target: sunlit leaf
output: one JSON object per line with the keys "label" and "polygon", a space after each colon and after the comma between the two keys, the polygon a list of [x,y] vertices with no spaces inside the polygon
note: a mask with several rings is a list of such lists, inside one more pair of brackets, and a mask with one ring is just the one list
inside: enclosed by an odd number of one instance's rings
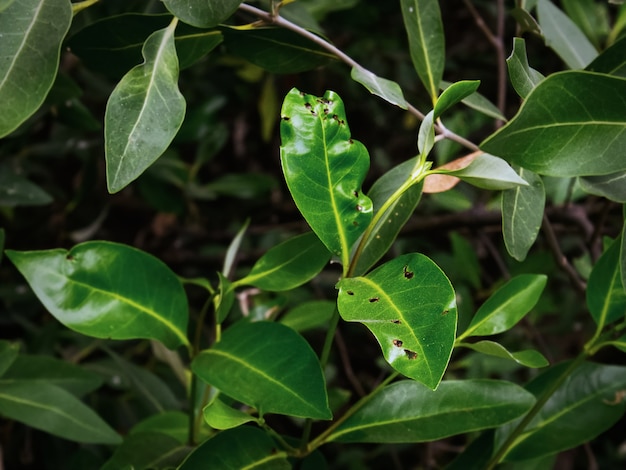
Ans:
{"label": "sunlit leaf", "polygon": [[216,398],[203,409],[203,415],[206,422],[211,428],[221,430],[230,429],[252,421],[256,421],[256,418],[245,412],[234,408],[226,404],[218,398]]}
{"label": "sunlit leaf", "polygon": [[611,245],[602,255],[594,266],[590,275],[586,291],[587,305],[592,316],[597,324],[603,326],[620,319],[624,319],[626,315],[626,290],[621,280],[620,260],[621,236],[619,240],[614,241]]}
{"label": "sunlit leaf", "polygon": [[513,44],[513,49],[510,56],[506,59],[508,68],[510,80],[513,86],[520,97],[526,98],[532,90],[544,77],[541,73],[530,67],[526,53],[525,39],[515,37]]}
{"label": "sunlit leaf", "polygon": [[171,349],[188,343],[186,332],[188,317],[186,295],[178,279],[164,263],[148,254],[125,245],[108,242],[93,241],[77,245],[70,250],[59,249],[27,252],[7,251],[7,255],[24,276],[41,302],[65,326],[88,336],[116,339],[146,338],[159,340]]}
{"label": "sunlit leaf", "polygon": [[218,25],[232,15],[237,9],[242,2],[238,0],[162,0],[168,10],[182,21],[191,25],[202,28],[206,28]]}
{"label": "sunlit leaf", "polygon": [[371,72],[359,66],[354,66],[351,71],[351,78],[364,86],[373,94],[382,98],[388,102],[397,106],[403,109],[407,109],[407,104],[400,87],[397,83],[390,80],[379,77]]}
{"label": "sunlit leaf", "polygon": [[186,106],[184,98],[178,89],[178,62],[174,41],[174,32],[176,25],[175,19],[167,28],[155,32],[146,40],[142,52],[145,62],[129,71],[115,88],[108,100],[105,116],[105,147],[108,190],[113,193],[121,190],[147,169],[167,148],[175,136],[183,121]]}
{"label": "sunlit leaf", "polygon": [[346,278],[339,282],[338,308],[343,320],[361,322],[369,328],[378,340],[385,358],[390,365],[406,376],[423,383],[433,390],[437,387],[448,363],[454,342],[457,315],[455,293],[447,278],[437,265],[422,254],[406,254],[386,263],[364,277]]}
{"label": "sunlit leaf", "polygon": [[61,45],[70,25],[72,18],[71,3],[67,0],[18,0],[6,5],[0,16],[0,30],[2,34],[2,60],[0,60],[0,138],[12,132],[40,107],[53,84],[58,70]]}
{"label": "sunlit leaf", "polygon": [[550,364],[542,354],[535,350],[526,350],[515,352],[508,351],[505,347],[498,343],[492,341],[484,340],[474,343],[459,343],[458,346],[465,347],[484,354],[514,361],[526,367],[535,368],[545,367]]}
{"label": "sunlit leaf", "polygon": [[480,80],[464,80],[462,81],[456,82],[445,88],[439,97],[434,108],[434,114],[435,120],[443,114],[443,113],[454,105],[460,102],[477,91],[480,84]]}
{"label": "sunlit leaf", "polygon": [[435,392],[414,381],[401,381],[388,386],[339,426],[329,438],[330,441],[349,442],[401,443],[422,442],[436,440],[450,436],[498,426],[514,419],[528,410],[535,401],[532,395],[513,383],[493,380],[466,380],[462,381],[443,381]]}
{"label": "sunlit leaf", "polygon": [[343,103],[338,95],[329,91],[321,98],[301,93],[293,88],[285,98],[281,113],[281,162],[287,185],[298,208],[313,230],[331,252],[340,257],[345,270],[349,263],[350,249],[372,219],[372,204],[370,199],[361,192],[361,186],[369,165],[369,155],[363,144],[351,138]]}
{"label": "sunlit leaf", "polygon": [[259,414],[276,413],[321,419],[331,419],[331,414],[328,405],[324,380],[318,359],[309,345],[299,334],[287,327],[278,323],[266,322],[241,322],[228,328],[222,335],[221,340],[210,349],[202,351],[192,362],[192,370],[201,378],[227,395],[259,410]]}
{"label": "sunlit leaf", "polygon": [[537,85],[524,102],[515,118],[481,144],[483,150],[506,159],[512,163],[540,174],[556,176],[580,176],[608,174],[626,170],[626,159],[622,157],[626,142],[626,119],[622,105],[626,100],[626,79],[589,72],[571,71],[552,74]]}

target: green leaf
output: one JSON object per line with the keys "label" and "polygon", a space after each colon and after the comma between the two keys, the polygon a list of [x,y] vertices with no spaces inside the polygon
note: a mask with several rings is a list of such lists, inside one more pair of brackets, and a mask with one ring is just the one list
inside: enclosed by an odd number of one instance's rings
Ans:
{"label": "green leaf", "polygon": [[[126,13],[118,15],[100,19],[82,29],[72,36],[67,43],[71,51],[80,58],[83,63],[92,70],[113,78],[119,79],[142,60],[142,47],[145,41],[153,32],[167,27],[172,18],[170,14],[158,15],[150,15],[135,13]],[[174,39],[181,70],[187,68],[216,47],[222,42],[223,38],[220,31],[213,30],[207,31],[182,24],[177,26],[176,34]]]}
{"label": "green leaf", "polygon": [[421,254],[406,254],[386,263],[364,277],[344,278],[339,282],[338,307],[342,318],[347,321],[357,321],[366,325],[373,332],[381,347],[385,358],[392,367],[406,376],[423,383],[431,389],[436,389],[447,366],[454,342],[457,316],[455,293],[447,277],[433,261]]}
{"label": "green leaf", "polygon": [[211,469],[219,470],[240,469],[269,470],[288,470],[292,468],[287,460],[285,451],[277,451],[277,445],[263,430],[249,426],[241,426],[234,429],[223,431],[206,441],[194,450],[177,470],[207,470],[207,462],[211,462]]}
{"label": "green leaf", "polygon": [[[540,411],[516,440],[512,448],[505,457],[504,461],[519,461],[551,454],[571,448],[592,440],[601,433],[608,429],[620,419],[626,409],[626,401],[623,396],[623,391],[626,387],[626,367],[603,365],[586,362],[572,372],[562,385],[551,396]],[[539,397],[563,372],[568,363],[564,363],[549,369],[526,386],[527,390]],[[501,443],[518,423],[512,422],[496,431],[496,443]]]}
{"label": "green leaf", "polygon": [[450,233],[449,237],[451,244],[454,265],[456,266],[455,271],[456,278],[468,284],[477,291],[481,289],[481,267],[476,250],[472,243],[466,238],[455,231]]}
{"label": "green leaf", "polygon": [[507,124],[481,144],[481,149],[506,159],[510,162],[541,174],[556,176],[580,176],[609,174],[626,169],[626,159],[619,157],[626,146],[626,123],[622,103],[626,102],[626,80],[591,72],[572,71],[553,74],[538,84],[524,102],[516,116]]}
{"label": "green leaf", "polygon": [[624,37],[606,49],[592,62],[587,66],[586,70],[613,75],[619,77],[626,78],[626,37]]}
{"label": "green leaf", "polygon": [[302,302],[290,310],[280,318],[280,322],[298,332],[309,330],[327,325],[335,312],[336,304],[334,301],[319,300],[317,301]]}
{"label": "green leaf", "polygon": [[579,180],[581,188],[588,193],[607,198],[616,202],[622,203],[626,203],[626,171],[621,171],[619,172],[606,175],[581,177]]}
{"label": "green leaf", "polygon": [[50,204],[53,200],[51,196],[41,188],[24,177],[9,164],[0,164],[0,206],[12,207],[21,206],[37,206]]}
{"label": "green leaf", "polygon": [[134,433],[125,437],[122,444],[116,448],[114,453],[101,468],[100,470],[118,470],[122,469],[127,470],[143,470],[169,468],[179,465],[191,449],[187,446],[182,444],[172,437],[168,435],[154,432],[144,432],[140,433]]}
{"label": "green leaf", "polygon": [[459,336],[458,341],[469,336],[484,336],[497,334],[506,331],[512,327],[532,309],[539,299],[548,279],[545,275],[523,274],[515,277],[503,285],[488,298],[478,310],[465,332]]}
{"label": "green leaf", "polygon": [[569,18],[578,26],[585,35],[593,44],[595,49],[601,49],[603,43],[609,33],[608,12],[605,4],[601,4],[597,3],[593,0],[562,0],[562,5]]}
{"label": "green leaf", "polygon": [[[421,198],[423,182],[412,185],[390,206],[386,209],[384,214],[375,225],[364,245],[353,270],[353,274],[357,276],[365,274],[370,268],[386,254],[396,239],[401,230],[414,212]],[[417,158],[413,158],[402,163],[393,168],[380,177],[372,186],[369,192],[369,196],[372,201],[375,214],[379,211],[392,195],[407,181],[416,165]]]}
{"label": "green leaf", "polygon": [[12,343],[6,340],[0,340],[0,377],[2,377],[15,361],[17,359],[19,351],[19,343]]}
{"label": "green leaf", "polygon": [[216,26],[231,16],[237,9],[242,2],[238,0],[163,0],[166,7],[170,12],[184,22],[197,27],[206,28]]}
{"label": "green leaf", "polygon": [[538,0],[537,7],[538,20],[541,27],[546,45],[555,51],[564,62],[572,69],[583,69],[598,55],[596,50],[583,33],[573,21],[558,8],[548,0]]}
{"label": "green leaf", "polygon": [[224,262],[222,270],[222,273],[224,277],[228,278],[232,272],[235,261],[245,233],[248,227],[251,220],[248,217],[233,239],[229,245],[224,258]]}
{"label": "green leaf", "polygon": [[418,150],[421,155],[428,155],[432,149],[434,145],[435,141],[434,124],[434,110],[432,110],[426,114],[419,128],[418,135]]}
{"label": "green leaf", "polygon": [[233,283],[233,288],[243,285],[251,285],[267,291],[281,291],[290,290],[307,282],[317,275],[326,265],[330,259],[331,255],[325,246],[313,232],[309,232],[290,239],[272,248],[257,261],[248,275]]}
{"label": "green leaf", "polygon": [[456,82],[445,88],[439,97],[434,108],[434,115],[435,119],[439,118],[443,113],[454,105],[462,101],[469,96],[476,92],[480,84],[480,80],[464,80],[462,81]]}
{"label": "green leaf", "polygon": [[230,407],[217,397],[203,409],[204,418],[207,424],[214,429],[220,430],[231,429],[246,423],[256,421],[257,419],[249,414],[237,409]]}
{"label": "green leaf", "polygon": [[548,366],[550,364],[542,354],[535,350],[525,350],[517,352],[510,352],[505,347],[498,343],[492,341],[484,340],[474,343],[459,343],[458,346],[465,347],[484,354],[514,361],[524,366],[531,368],[539,368]]}
{"label": "green leaf", "polygon": [[408,37],[411,59],[420,79],[434,102],[437,98],[445,63],[445,41],[439,4],[438,0],[401,0],[403,18]]}
{"label": "green leaf", "polygon": [[528,32],[538,36],[542,36],[542,31],[534,17],[528,12],[533,8],[536,1],[533,1],[531,6],[530,2],[526,1],[524,7],[516,7],[510,10],[510,14],[515,20],[520,30],[518,35]]}
{"label": "green leaf", "polygon": [[[485,115],[506,122],[506,118],[498,108],[485,97],[478,92],[474,92],[462,100],[462,103],[470,108],[480,112]],[[453,83],[442,80],[440,86],[445,90]]]}
{"label": "green leaf", "polygon": [[101,338],[121,339],[144,338],[159,340],[171,349],[189,344],[186,335],[188,316],[186,295],[177,277],[161,261],[146,253],[124,245],[108,242],[93,241],[80,244],[69,250],[60,249],[24,252],[7,250],[7,255],[26,279],[41,302],[65,326],[85,335]]}
{"label": "green leaf", "polygon": [[223,274],[218,272],[219,284],[217,294],[214,298],[214,304],[217,323],[222,323],[227,317],[230,312],[233,305],[234,304],[235,294],[234,288],[232,284]]}
{"label": "green leaf", "polygon": [[592,316],[600,328],[614,321],[625,318],[626,314],[626,291],[622,282],[620,272],[620,251],[622,243],[620,238],[612,243],[610,247],[605,251],[594,266],[590,275],[587,287],[586,295],[587,305]]}
{"label": "green leaf", "polygon": [[506,59],[511,83],[520,97],[526,98],[536,85],[545,78],[541,73],[530,67],[527,58],[525,42],[523,38],[516,37],[514,40],[512,54]]}
{"label": "green leaf", "polygon": [[182,445],[188,441],[189,423],[189,415],[180,411],[168,411],[151,415],[134,426],[130,429],[129,434],[134,434],[157,433],[168,435],[173,438]]}
{"label": "green leaf", "polygon": [[275,413],[320,419],[331,419],[331,414],[328,405],[324,379],[318,359],[309,345],[299,334],[287,327],[278,323],[266,322],[251,323],[241,322],[228,328],[223,334],[221,340],[210,349],[202,351],[192,362],[192,369],[200,378],[234,399],[257,409],[261,415],[268,413]]}
{"label": "green leaf", "polygon": [[407,103],[404,98],[402,90],[396,82],[379,77],[368,70],[360,66],[354,66],[351,71],[351,78],[365,87],[373,94],[382,98],[388,102],[403,109],[407,109]]}
{"label": "green leaf", "polygon": [[515,260],[522,262],[526,257],[528,252],[535,241],[542,223],[545,204],[545,191],[542,179],[537,175],[529,170],[519,167],[516,172],[529,184],[525,186],[518,186],[503,192],[501,204],[503,238],[508,252]]}
{"label": "green leaf", "polygon": [[154,32],[146,41],[142,50],[145,62],[135,67],[123,77],[112,93],[107,104],[105,116],[105,147],[108,190],[112,193],[121,190],[147,169],[168,147],[181,125],[184,118],[186,103],[177,86],[178,74],[178,62],[174,41],[174,32],[176,25],[175,19],[167,28]]}
{"label": "green leaf", "polygon": [[267,28],[239,29],[225,26],[221,28],[224,38],[224,43],[230,53],[243,58],[255,65],[272,73],[280,74],[287,73],[298,73],[319,67],[335,59],[333,55],[308,39],[292,31],[281,28]]}
{"label": "green leaf", "polygon": [[322,98],[302,93],[293,88],[285,98],[281,113],[281,161],[286,183],[298,208],[315,233],[332,253],[340,257],[345,270],[349,264],[350,249],[372,219],[372,204],[370,199],[361,192],[361,185],[369,167],[369,155],[363,144],[351,138],[343,103],[338,95],[328,90]]}
{"label": "green leaf", "polygon": [[0,380],[0,413],[6,417],[24,423],[29,426],[66,439],[82,443],[117,444],[121,442],[120,436],[91,409],[84,404],[68,391],[49,383],[17,380]]}
{"label": "green leaf", "polygon": [[470,184],[484,189],[495,190],[502,190],[522,186],[526,186],[529,184],[515,172],[506,161],[498,157],[485,153],[481,153],[467,166],[458,170],[434,170],[433,173],[439,173],[457,177]]}
{"label": "green leaf", "polygon": [[443,381],[437,390],[433,391],[416,382],[410,381],[401,381],[386,387],[338,427],[328,440],[343,442],[410,443],[438,440],[450,436],[498,426],[512,420],[526,412],[535,401],[532,395],[513,383],[493,380],[464,380],[462,381]]}
{"label": "green leaf", "polygon": [[12,132],[40,107],[53,84],[58,70],[61,44],[69,28],[72,18],[71,3],[67,0],[21,0],[12,2],[0,15],[0,30],[2,34],[2,59],[0,63],[0,101],[2,108],[0,115],[0,139]]}
{"label": "green leaf", "polygon": [[623,218],[625,221],[622,228],[621,237],[620,259],[619,263],[621,275],[622,286],[626,289],[626,204],[623,207]]}
{"label": "green leaf", "polygon": [[4,11],[5,9],[12,4],[14,0],[0,0],[0,12]]}

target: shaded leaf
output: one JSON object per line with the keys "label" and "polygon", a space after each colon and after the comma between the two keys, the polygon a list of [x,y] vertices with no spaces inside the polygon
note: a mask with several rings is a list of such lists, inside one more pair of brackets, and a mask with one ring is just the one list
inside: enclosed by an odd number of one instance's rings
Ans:
{"label": "shaded leaf", "polygon": [[620,77],[626,78],[626,37],[623,37],[606,49],[595,59],[587,66],[586,70],[603,73]]}
{"label": "shaded leaf", "polygon": [[373,73],[359,66],[354,66],[351,71],[351,78],[361,84],[373,94],[382,98],[388,102],[403,109],[407,109],[407,104],[404,98],[402,90],[398,84],[390,80],[379,77]]}
{"label": "shaded leaf", "polygon": [[15,0],[0,0],[0,12],[1,12],[7,8]]}
{"label": "shaded leaf", "polygon": [[244,235],[248,227],[250,222],[248,217],[233,239],[229,245],[224,258],[224,262],[222,270],[222,273],[225,278],[229,277],[232,271],[234,263],[240,248]]}
{"label": "shaded leaf", "polygon": [[563,0],[562,5],[567,15],[581,30],[591,42],[595,49],[600,49],[609,32],[608,15],[606,5],[597,3],[593,0]]}
{"label": "shaded leaf", "polygon": [[298,332],[306,331],[312,329],[325,326],[330,320],[335,312],[336,304],[334,301],[329,301],[322,300],[316,301],[302,302],[290,310],[280,318],[280,322]]}
{"label": "shaded leaf", "polygon": [[506,331],[512,327],[532,309],[537,302],[546,285],[547,279],[546,275],[524,274],[514,277],[502,286],[489,297],[477,311],[470,324],[463,334],[459,335],[458,340],[472,336],[483,336],[496,334]]}
{"label": "shaded leaf", "polygon": [[[526,32],[532,33],[541,36],[542,33],[538,23],[528,10],[532,9],[535,6],[530,4],[530,2],[524,2],[526,3],[524,8],[516,7],[510,10],[510,14],[516,21],[520,29],[519,34],[520,35]],[[532,2],[536,4],[536,1]]]}
{"label": "shaded leaf", "polygon": [[370,199],[361,192],[361,185],[369,166],[369,155],[363,144],[351,138],[343,103],[338,95],[329,91],[321,98],[301,93],[293,88],[285,98],[281,113],[281,161],[286,183],[298,208],[313,230],[331,252],[340,257],[345,270],[349,264],[350,249],[372,219],[372,204]]}
{"label": "shaded leaf", "polygon": [[408,37],[411,59],[420,79],[431,97],[434,104],[438,95],[440,83],[442,79],[445,62],[445,41],[439,4],[438,0],[401,0],[402,14]]}
{"label": "shaded leaf", "polygon": [[134,433],[125,437],[121,445],[118,446],[113,454],[101,468],[101,470],[118,470],[122,469],[145,470],[165,468],[171,468],[181,463],[188,453],[190,452],[191,448],[179,442],[174,438],[168,435],[154,432],[143,432],[141,433]]}
{"label": "shaded leaf", "polygon": [[506,159],[512,163],[529,169],[537,173],[555,176],[580,176],[610,174],[626,169],[626,159],[620,157],[626,147],[626,118],[623,112],[622,103],[626,102],[626,79],[588,72],[572,71],[553,74],[538,84],[524,102],[516,116],[507,124],[481,144],[481,149]]}
{"label": "shaded leaf", "polygon": [[621,275],[622,286],[626,289],[626,204],[623,207],[623,218],[625,221],[623,224],[621,235],[621,239],[620,258],[619,263]]}
{"label": "shaded leaf", "polygon": [[506,59],[510,80],[514,88],[520,97],[525,98],[539,82],[545,78],[541,73],[530,67],[527,59],[525,39],[515,37],[513,44],[513,49],[511,55]]}
{"label": "shaded leaf", "polygon": [[443,381],[437,390],[433,391],[414,381],[401,381],[386,387],[338,427],[328,440],[343,442],[407,443],[437,440],[450,436],[498,426],[514,419],[529,410],[535,401],[532,395],[513,383],[493,380],[466,380],[462,381]]}
{"label": "shaded leaf", "polygon": [[626,203],[626,171],[622,171],[606,175],[581,177],[579,180],[581,186],[583,190],[591,194],[605,197],[608,199],[621,203]]}
{"label": "shaded leaf", "polygon": [[105,147],[108,191],[113,193],[122,189],[144,172],[167,148],[175,136],[183,121],[186,106],[184,98],[177,88],[178,72],[178,62],[174,41],[174,32],[176,25],[175,19],[167,28],[155,32],[149,36],[144,45],[142,51],[145,61],[128,72],[117,85],[108,100],[105,116]]}
{"label": "shaded leaf", "polygon": [[456,82],[445,88],[437,100],[437,102],[434,108],[434,114],[435,120],[443,114],[443,113],[454,105],[460,102],[477,91],[480,84],[480,80],[464,80],[462,81]]}
{"label": "shaded leaf", "polygon": [[210,349],[202,351],[192,362],[192,369],[200,378],[234,399],[257,409],[261,415],[268,413],[276,413],[302,417],[325,419],[331,419],[322,371],[317,357],[309,345],[299,334],[287,327],[278,323],[266,322],[251,323],[241,322],[228,328],[222,335],[222,339]]}
{"label": "shaded leaf", "polygon": [[182,21],[191,25],[202,28],[212,27],[217,25],[231,16],[242,2],[238,0],[162,0],[168,10]]}
{"label": "shaded leaf", "polygon": [[438,266],[423,254],[406,254],[386,263],[364,277],[344,278],[339,283],[338,308],[343,320],[360,322],[367,326],[379,342],[385,358],[391,366],[406,376],[423,383],[432,389],[436,389],[448,364],[454,341],[457,315],[455,293],[448,279]]}
{"label": "shaded leaf", "polygon": [[264,290],[275,291],[283,291],[292,289],[306,283],[318,274],[330,260],[331,254],[317,236],[312,231],[289,239],[272,248],[257,261],[248,275],[233,283],[233,288],[243,285],[251,285]]}
{"label": "shaded leaf", "polygon": [[19,343],[12,343],[6,340],[0,340],[0,377],[2,377],[15,361],[18,356],[19,350]]}
{"label": "shaded leaf", "polygon": [[520,167],[516,172],[529,184],[525,186],[518,186],[503,192],[501,204],[503,237],[508,253],[515,259],[520,262],[524,260],[528,252],[535,241],[542,223],[545,204],[545,191],[542,179],[531,171]]}
{"label": "shaded leaf", "polygon": [[[510,166],[507,162],[500,158],[486,153],[481,153],[476,158],[472,159],[470,164],[458,170],[444,171],[444,174],[456,177],[470,184],[484,189],[497,190],[509,189],[515,187],[528,185],[528,183],[517,174]],[[438,172],[443,170],[437,169],[432,172]]]}
{"label": "shaded leaf", "polygon": [[626,315],[626,290],[623,285],[620,273],[620,251],[622,243],[620,238],[612,243],[610,247],[604,252],[592,269],[587,286],[586,295],[587,305],[592,317],[599,326],[602,327],[616,320],[623,319]]}
{"label": "shaded leaf", "polygon": [[0,115],[0,139],[12,132],[40,107],[53,84],[58,70],[61,44],[69,28],[72,18],[71,3],[67,0],[21,0],[12,2],[0,13],[0,30],[2,34],[2,59],[0,63],[0,101],[2,108]]}
{"label": "shaded leaf", "polygon": [[248,426],[241,426],[236,428],[220,432],[196,448],[187,458],[179,468],[179,470],[206,470],[207,462],[211,462],[211,468],[217,470],[239,469],[272,470],[288,470],[292,468],[287,460],[285,452],[277,451],[277,445],[263,430]]}
{"label": "shaded leaf", "polygon": [[164,263],[148,254],[125,245],[108,242],[93,241],[80,244],[69,250],[60,249],[24,252],[7,250],[7,255],[26,279],[41,302],[65,326],[88,336],[116,339],[147,338],[159,340],[171,349],[188,344],[186,333],[188,318],[186,295],[178,279]]}
{"label": "shaded leaf", "polygon": [[0,206],[12,207],[21,206],[37,206],[50,204],[53,200],[49,194],[41,188],[13,170],[12,165],[0,164]]}
{"label": "shaded leaf", "polygon": [[135,425],[130,429],[129,434],[160,433],[171,437],[181,444],[188,442],[189,424],[189,415],[180,411],[167,411],[160,413],[151,415]]}
{"label": "shaded leaf", "polygon": [[510,352],[502,345],[496,342],[485,340],[474,343],[459,343],[458,346],[465,347],[484,354],[514,361],[524,366],[531,368],[539,368],[548,366],[550,364],[542,354],[535,350],[525,350],[517,352]]}
{"label": "shaded leaf", "polygon": [[246,423],[256,421],[256,418],[247,413],[229,406],[217,397],[203,409],[203,415],[207,424],[214,429],[222,430],[234,428]]}
{"label": "shaded leaf", "polygon": [[574,22],[549,0],[539,0],[537,4],[537,9],[538,19],[546,45],[555,51],[564,62],[572,69],[581,69],[585,67],[597,56],[597,52],[587,38]]}
{"label": "shaded leaf", "polygon": [[116,444],[121,443],[121,437],[91,409],[84,404],[69,392],[52,384],[39,381],[35,382],[27,380],[0,380],[0,413],[6,417],[19,421],[39,430],[70,440],[83,443]]}

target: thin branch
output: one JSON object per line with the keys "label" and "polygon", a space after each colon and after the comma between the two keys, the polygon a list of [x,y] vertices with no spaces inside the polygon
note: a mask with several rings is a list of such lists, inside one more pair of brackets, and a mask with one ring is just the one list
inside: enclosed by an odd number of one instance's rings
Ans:
{"label": "thin branch", "polygon": [[548,244],[558,265],[567,275],[576,289],[581,293],[585,293],[586,289],[586,284],[579,276],[575,269],[568,260],[561,250],[560,246],[553,228],[547,216],[544,214],[543,218],[542,229],[544,232]]}
{"label": "thin branch", "polygon": [[356,376],[351,366],[349,353],[342,335],[339,329],[337,329],[335,337],[335,341],[337,345],[346,376],[355,390],[359,397],[363,397],[367,394]]}

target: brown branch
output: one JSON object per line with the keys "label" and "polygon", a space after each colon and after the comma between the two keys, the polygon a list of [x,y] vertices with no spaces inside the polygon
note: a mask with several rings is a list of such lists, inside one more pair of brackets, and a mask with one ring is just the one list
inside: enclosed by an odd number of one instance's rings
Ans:
{"label": "brown branch", "polygon": [[352,368],[350,361],[350,356],[344,340],[339,329],[336,329],[335,341],[337,345],[341,360],[346,376],[359,397],[363,397],[367,394],[356,376]]}

